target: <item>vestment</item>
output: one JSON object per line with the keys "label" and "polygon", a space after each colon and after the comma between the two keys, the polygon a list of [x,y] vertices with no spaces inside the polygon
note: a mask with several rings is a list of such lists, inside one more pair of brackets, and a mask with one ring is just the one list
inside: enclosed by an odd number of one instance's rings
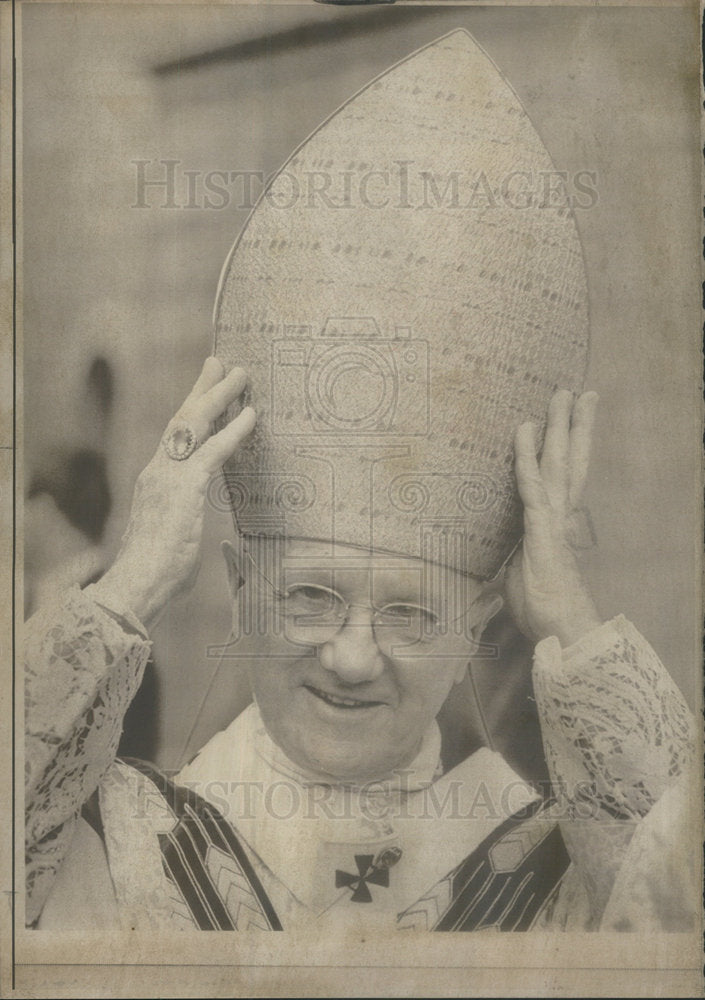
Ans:
{"label": "vestment", "polygon": [[[143,628],[129,613],[118,613],[94,603],[88,591],[69,591],[62,602],[34,617],[27,634],[27,922],[36,922],[74,837],[99,853],[98,842],[77,815],[97,788],[111,878],[96,867],[96,878],[117,891],[117,918],[173,928],[285,928],[318,917],[428,929],[563,927],[688,927],[687,877],[674,853],[680,840],[676,814],[670,835],[661,821],[664,800],[672,813],[686,777],[692,739],[690,715],[680,693],[653,651],[634,628],[620,616],[562,652],[556,639],[546,639],[535,649],[534,684],[556,800],[547,806],[495,755],[483,749],[442,779],[433,773],[438,749],[430,732],[411,768],[370,789],[325,789],[320,780],[297,770],[270,741],[253,707],[210,743],[172,783],[147,765],[114,762],[123,714],[139,685],[150,647]],[[282,793],[300,796],[295,813],[267,798],[276,783]],[[244,803],[236,796],[263,786],[259,801]],[[658,872],[653,869],[654,844],[662,856]]]}

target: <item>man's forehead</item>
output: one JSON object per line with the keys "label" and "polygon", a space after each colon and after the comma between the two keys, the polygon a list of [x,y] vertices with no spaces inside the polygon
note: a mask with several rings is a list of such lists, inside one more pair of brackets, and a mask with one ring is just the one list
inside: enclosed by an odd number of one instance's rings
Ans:
{"label": "man's forehead", "polygon": [[258,536],[249,536],[246,540],[249,551],[256,559],[258,552],[274,570],[277,565],[284,571],[303,570],[345,572],[368,571],[378,579],[396,579],[407,582],[422,581],[425,587],[442,587],[450,578],[464,590],[480,589],[482,585],[478,580],[449,567],[415,557],[357,547],[328,540]]}
{"label": "man's forehead", "polygon": [[332,566],[364,567],[368,566],[405,569],[420,569],[432,565],[420,558],[344,544],[330,540],[298,538],[274,536],[246,536],[246,542],[250,551],[254,554],[258,551],[276,553],[293,562],[308,562]]}

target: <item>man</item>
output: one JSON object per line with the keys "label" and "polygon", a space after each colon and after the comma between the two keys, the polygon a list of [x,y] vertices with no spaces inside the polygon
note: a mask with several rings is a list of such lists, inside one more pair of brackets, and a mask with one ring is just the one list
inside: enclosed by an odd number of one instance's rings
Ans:
{"label": "man", "polygon": [[[661,852],[660,872],[678,873],[680,860],[663,851],[662,802],[673,808],[688,757],[689,721],[682,699],[646,642],[622,618],[603,625],[582,580],[575,557],[596,395],[579,394],[588,351],[585,283],[575,223],[563,203],[516,204],[503,194],[507,177],[533,177],[552,165],[507,83],[464,32],[453,32],[374,81],[305,144],[274,180],[228,260],[218,296],[216,348],[137,485],[130,523],[116,562],[99,583],[47,612],[30,631],[28,689],[29,921],[45,928],[85,922],[209,929],[283,929],[321,919],[352,927],[450,929],[635,926],[635,899],[641,926],[685,926],[689,918],[680,879],[668,897],[631,884],[630,850]],[[149,653],[145,630],[196,575],[208,481],[222,465],[238,533],[225,552],[236,611],[236,654],[247,666],[255,702],[171,781],[147,764],[114,761],[121,721]],[[495,582],[506,566],[505,591],[516,621],[536,645],[534,685],[557,802],[546,803],[494,752],[484,747],[443,775],[436,714],[481,648],[482,631],[500,603]],[[346,177],[343,201],[291,197],[323,164]],[[432,193],[456,180],[472,156],[475,195],[465,205]],[[229,424],[223,415],[245,390],[257,409],[246,406]],[[393,178],[395,197],[370,197],[371,183]],[[548,412],[540,462],[538,430]]]}

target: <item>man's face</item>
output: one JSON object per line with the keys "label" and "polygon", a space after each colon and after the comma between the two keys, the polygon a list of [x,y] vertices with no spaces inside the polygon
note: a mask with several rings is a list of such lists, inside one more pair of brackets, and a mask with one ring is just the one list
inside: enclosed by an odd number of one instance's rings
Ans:
{"label": "man's face", "polygon": [[[479,596],[480,584],[452,571],[429,567],[418,560],[369,553],[338,545],[333,556],[322,543],[291,541],[276,555],[273,542],[258,539],[251,558],[231,548],[226,555],[235,589],[243,577],[245,581],[241,594],[250,608],[254,605],[261,632],[239,646],[247,658],[252,691],[270,736],[296,764],[342,781],[372,781],[409,764],[418,752],[423,736],[453,686],[463,678],[473,646],[466,620],[456,621]],[[440,630],[427,627],[435,620],[456,623]]]}

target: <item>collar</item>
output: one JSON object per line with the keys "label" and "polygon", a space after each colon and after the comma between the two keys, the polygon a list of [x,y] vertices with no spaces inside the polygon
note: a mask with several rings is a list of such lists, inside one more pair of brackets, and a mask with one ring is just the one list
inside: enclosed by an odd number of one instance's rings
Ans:
{"label": "collar", "polygon": [[213,737],[175,780],[193,789],[214,805],[232,824],[256,856],[308,910],[320,914],[348,900],[349,892],[336,887],[336,871],[355,872],[357,856],[377,857],[390,849],[397,858],[387,888],[375,892],[374,902],[392,918],[455,867],[508,816],[539,796],[510,769],[499,755],[483,747],[449,773],[435,779],[439,772],[440,733],[436,722],[425,735],[419,753],[408,769],[391,774],[369,786],[340,785],[295,765],[269,737],[255,704],[249,706],[227,729]]}

